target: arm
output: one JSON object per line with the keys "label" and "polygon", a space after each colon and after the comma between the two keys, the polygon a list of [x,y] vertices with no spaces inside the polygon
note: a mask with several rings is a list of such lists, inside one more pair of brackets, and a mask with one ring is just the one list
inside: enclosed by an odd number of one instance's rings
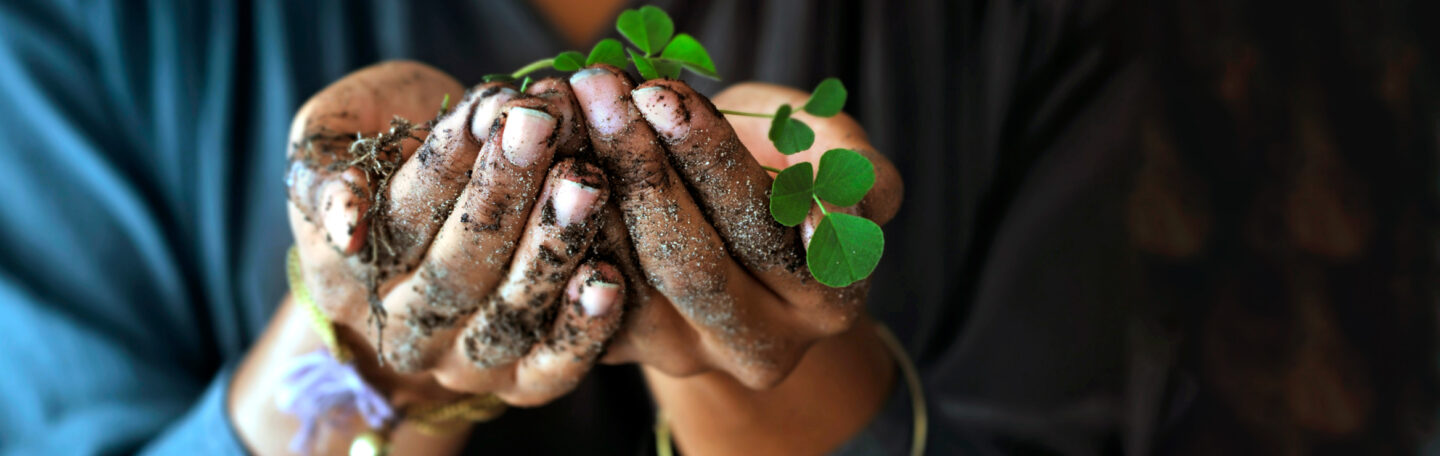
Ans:
{"label": "arm", "polygon": [[801,361],[785,380],[769,390],[755,390],[746,387],[727,375],[715,372],[680,378],[671,376],[652,368],[645,368],[645,376],[657,403],[671,426],[678,447],[686,454],[816,454],[830,452],[848,441],[870,422],[887,398],[896,378],[893,358],[876,335],[873,323],[865,320],[843,334],[819,341],[807,351]]}

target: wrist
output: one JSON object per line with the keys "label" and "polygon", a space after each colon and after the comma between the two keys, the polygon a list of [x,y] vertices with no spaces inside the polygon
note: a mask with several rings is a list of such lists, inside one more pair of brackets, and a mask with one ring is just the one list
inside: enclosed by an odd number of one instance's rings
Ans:
{"label": "wrist", "polygon": [[786,379],[772,389],[761,391],[748,389],[727,374],[715,372],[681,378],[672,377],[646,366],[644,372],[652,394],[667,419],[677,445],[687,454],[818,454],[834,450],[864,428],[881,408],[896,380],[894,360],[877,334],[874,323],[865,318],[845,333],[819,341],[807,351],[801,361]]}
{"label": "wrist", "polygon": [[[276,392],[281,391],[287,361],[320,348],[324,345],[288,296],[278,308],[268,327],[240,364],[231,380],[227,401],[227,412],[237,435],[253,455],[292,454],[287,445],[301,428],[300,419],[280,410],[276,403]],[[392,454],[457,454],[468,435],[468,426],[438,435],[423,434],[411,423],[401,421],[390,436]],[[315,440],[313,455],[346,454],[355,435],[368,429],[361,422],[348,427],[321,426]],[[393,388],[383,388],[392,401],[397,394]],[[369,356],[373,360],[373,354],[359,352],[357,356]]]}

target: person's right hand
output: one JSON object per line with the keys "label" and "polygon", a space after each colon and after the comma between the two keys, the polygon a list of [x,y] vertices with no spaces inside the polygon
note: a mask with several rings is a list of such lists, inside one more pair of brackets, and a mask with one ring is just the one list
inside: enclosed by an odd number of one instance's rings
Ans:
{"label": "person's right hand", "polygon": [[[394,115],[423,122],[437,111],[444,94],[461,92],[451,78],[423,65],[402,62],[379,65],[354,73],[314,97],[301,108],[292,127],[289,176],[291,218],[307,284],[316,301],[337,322],[376,343],[387,366],[401,373],[427,372],[452,390],[493,392],[510,404],[531,405],[545,402],[569,390],[588,368],[587,360],[593,359],[618,323],[621,279],[614,267],[596,262],[580,264],[597,230],[599,213],[608,196],[608,183],[596,166],[569,158],[588,147],[572,97],[564,83],[544,81],[531,85],[532,97],[524,97],[505,83],[485,83],[468,92],[423,136],[396,144],[400,156],[367,158],[362,148],[350,146],[356,132],[383,132]],[[399,163],[382,187],[386,174],[366,162]],[[380,333],[367,319],[384,314]]]}
{"label": "person's right hand", "polygon": [[[624,282],[617,268],[602,261],[584,260],[601,222],[599,215],[608,197],[607,179],[594,165],[571,158],[589,144],[567,85],[556,80],[533,83],[527,98],[507,84],[485,83],[464,94],[458,82],[439,71],[417,63],[391,62],[359,70],[312,97],[295,116],[288,149],[289,211],[305,285],[316,303],[335,322],[342,342],[356,352],[361,373],[398,407],[417,402],[456,399],[460,392],[492,392],[511,405],[541,405],[567,392],[579,382],[620,323]],[[232,391],[239,409],[273,409],[273,392],[285,359],[315,348],[315,340],[270,333],[297,327],[292,320],[304,317],[286,305],[238,372]],[[389,144],[355,140],[357,133],[369,137],[391,129],[395,115],[422,124],[435,116],[447,94],[459,101],[428,131],[417,129]],[[288,346],[270,340],[309,340],[310,347]],[[378,348],[385,365],[373,362]]]}

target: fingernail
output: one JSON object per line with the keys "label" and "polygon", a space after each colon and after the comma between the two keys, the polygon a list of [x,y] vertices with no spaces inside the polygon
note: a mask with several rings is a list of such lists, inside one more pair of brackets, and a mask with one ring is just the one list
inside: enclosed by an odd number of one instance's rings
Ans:
{"label": "fingernail", "polygon": [[590,280],[585,284],[579,300],[588,317],[597,317],[605,315],[611,312],[617,300],[619,292],[619,285],[599,280]]}
{"label": "fingernail", "polygon": [[359,218],[359,205],[356,197],[347,184],[340,180],[333,180],[325,185],[324,195],[321,206],[324,227],[332,243],[343,251],[350,251],[356,225]]}
{"label": "fingernail", "polygon": [[605,74],[609,74],[609,71],[599,68],[586,68],[572,74],[570,81],[572,85],[575,83],[593,76]]}
{"label": "fingernail", "polygon": [[571,224],[579,222],[589,215],[594,204],[598,197],[598,189],[567,179],[562,179],[552,198],[552,203],[555,213],[557,226],[567,227]]}
{"label": "fingernail", "polygon": [[591,68],[575,73],[571,78],[571,86],[586,115],[591,126],[602,135],[610,135],[620,132],[631,118],[623,99],[622,83],[617,76],[603,69]]}
{"label": "fingernail", "polygon": [[518,96],[519,92],[509,88],[500,88],[497,92],[481,100],[476,107],[470,128],[473,137],[482,144],[488,139],[491,127],[500,111],[499,106]]}
{"label": "fingernail", "polygon": [[521,167],[528,167],[538,159],[555,127],[555,120],[551,115],[534,109],[516,107],[510,109],[504,128],[504,132],[501,138],[501,145],[506,158],[515,165]]}
{"label": "fingernail", "polygon": [[677,139],[682,138],[689,132],[690,128],[684,108],[681,104],[678,94],[664,87],[658,86],[652,86],[632,91],[634,102],[645,118],[660,134],[668,139]]}

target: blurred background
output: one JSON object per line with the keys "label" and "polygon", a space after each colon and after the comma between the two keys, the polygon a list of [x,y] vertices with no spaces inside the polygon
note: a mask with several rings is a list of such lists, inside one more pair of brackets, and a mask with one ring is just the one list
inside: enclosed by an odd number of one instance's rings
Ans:
{"label": "blurred background", "polygon": [[[849,111],[906,179],[905,203],[887,230],[886,254],[872,282],[870,313],[893,327],[921,368],[932,405],[933,454],[1438,454],[1436,316],[1440,32],[1440,1],[1074,1],[658,0],[658,4],[709,48],[724,81],[691,81],[709,95],[736,81],[757,80],[807,88],[826,76],[839,76],[851,90]],[[356,68],[388,59],[413,59],[436,66],[465,83],[616,34],[607,28],[577,44],[533,1],[171,1],[121,2],[0,0],[0,362],[0,454],[108,454],[155,450],[184,427],[213,384],[253,343],[285,289],[280,263],[292,240],[284,217],[283,154],[291,115],[307,97]],[[517,411],[475,439],[531,439],[536,451],[571,449],[576,443],[548,436],[574,431],[597,453],[635,454],[654,418],[633,367],[603,367],[573,396],[541,409]],[[611,422],[612,433],[584,432],[598,422]]]}

